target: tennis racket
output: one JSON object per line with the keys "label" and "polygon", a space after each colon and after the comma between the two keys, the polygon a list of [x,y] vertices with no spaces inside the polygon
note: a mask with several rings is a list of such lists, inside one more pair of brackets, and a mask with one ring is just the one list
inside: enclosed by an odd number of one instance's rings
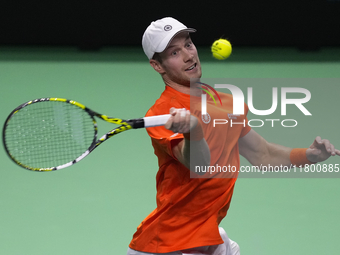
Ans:
{"label": "tennis racket", "polygon": [[[131,129],[144,128],[165,125],[171,114],[125,120],[118,118],[113,118],[98,113],[75,101],[59,98],[40,98],[22,104],[13,110],[7,118],[3,128],[3,143],[8,156],[18,165],[26,169],[36,171],[49,171],[62,169],[70,166],[78,162],[88,156],[92,151],[109,138],[123,132]],[[103,120],[120,126],[110,131],[97,140],[97,123],[94,117],[97,117]]]}

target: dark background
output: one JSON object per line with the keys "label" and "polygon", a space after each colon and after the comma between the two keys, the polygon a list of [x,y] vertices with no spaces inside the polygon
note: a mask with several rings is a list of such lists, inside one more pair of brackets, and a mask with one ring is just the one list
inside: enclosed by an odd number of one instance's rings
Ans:
{"label": "dark background", "polygon": [[250,0],[242,1],[191,1],[187,2],[173,1],[86,1],[21,1],[13,0],[0,3],[0,45],[42,45],[75,46],[85,49],[95,49],[105,46],[135,46],[140,45],[142,34],[151,21],[167,16],[175,17],[188,26],[196,28],[199,32],[194,36],[195,44],[200,45],[209,45],[216,39],[223,37],[228,39],[236,46],[291,46],[303,49],[316,49],[322,46],[340,46],[339,26],[340,0],[290,1],[254,1]]}

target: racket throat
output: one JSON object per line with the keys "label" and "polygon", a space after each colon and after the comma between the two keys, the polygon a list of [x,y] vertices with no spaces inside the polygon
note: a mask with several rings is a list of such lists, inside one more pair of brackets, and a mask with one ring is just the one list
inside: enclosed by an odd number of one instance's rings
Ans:
{"label": "racket throat", "polygon": [[145,123],[143,118],[141,118],[137,119],[127,120],[126,122],[131,125],[133,129],[143,128],[145,127]]}

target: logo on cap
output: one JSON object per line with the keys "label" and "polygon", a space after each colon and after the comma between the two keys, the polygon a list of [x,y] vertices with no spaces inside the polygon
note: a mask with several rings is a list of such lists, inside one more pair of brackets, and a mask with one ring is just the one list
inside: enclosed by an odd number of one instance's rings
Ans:
{"label": "logo on cap", "polygon": [[169,31],[173,28],[172,27],[171,25],[168,25],[164,26],[164,28],[165,31]]}

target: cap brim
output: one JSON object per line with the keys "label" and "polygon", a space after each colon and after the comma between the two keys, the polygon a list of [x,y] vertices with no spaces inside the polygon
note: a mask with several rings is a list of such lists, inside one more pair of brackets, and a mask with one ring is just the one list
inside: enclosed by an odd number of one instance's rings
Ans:
{"label": "cap brim", "polygon": [[196,30],[192,28],[185,28],[187,29],[182,29],[171,34],[170,34],[162,40],[162,41],[158,46],[155,52],[160,53],[164,51],[169,45],[174,37],[180,33],[184,32],[188,32],[191,33],[196,32]]}

